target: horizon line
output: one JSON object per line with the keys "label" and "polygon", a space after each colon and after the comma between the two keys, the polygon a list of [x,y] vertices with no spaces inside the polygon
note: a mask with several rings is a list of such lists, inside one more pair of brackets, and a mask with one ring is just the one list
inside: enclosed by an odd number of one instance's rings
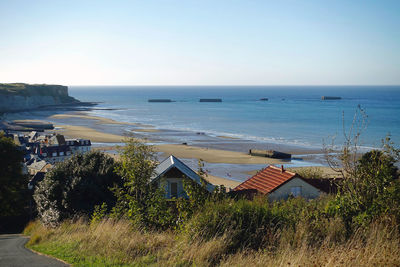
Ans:
{"label": "horizon line", "polygon": [[110,86],[117,86],[126,87],[130,86],[135,87],[188,87],[207,87],[211,86],[216,87],[240,87],[244,86],[257,87],[270,87],[274,86],[279,87],[290,87],[294,86],[303,87],[307,86],[308,87],[316,87],[320,86],[324,87],[328,87],[332,86],[337,87],[360,87],[364,86],[369,87],[375,86],[394,87],[399,87],[400,84],[323,84],[319,85],[303,84],[285,84],[273,85],[275,84],[270,85],[266,84],[260,85],[242,84],[238,85],[232,85],[228,84],[224,85],[218,84],[212,84],[198,85],[194,84],[176,85],[164,84],[166,85],[156,84],[153,85],[149,84],[122,84],[124,85],[118,84],[70,84],[66,86],[105,86],[103,87]]}

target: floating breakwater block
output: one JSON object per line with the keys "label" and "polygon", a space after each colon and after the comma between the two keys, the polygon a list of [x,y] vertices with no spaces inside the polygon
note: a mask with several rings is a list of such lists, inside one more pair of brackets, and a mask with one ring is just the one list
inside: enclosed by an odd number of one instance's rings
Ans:
{"label": "floating breakwater block", "polygon": [[330,96],[322,96],[321,99],[324,100],[340,100],[341,98],[342,97]]}
{"label": "floating breakwater block", "polygon": [[291,158],[291,154],[277,151],[271,150],[264,150],[250,149],[249,152],[250,155],[253,156],[266,157],[270,158],[283,159],[289,159]]}
{"label": "floating breakwater block", "polygon": [[174,102],[170,99],[149,99],[148,102],[161,103],[163,103]]}
{"label": "floating breakwater block", "polygon": [[199,103],[200,102],[222,102],[222,99],[216,98],[214,99],[200,99]]}

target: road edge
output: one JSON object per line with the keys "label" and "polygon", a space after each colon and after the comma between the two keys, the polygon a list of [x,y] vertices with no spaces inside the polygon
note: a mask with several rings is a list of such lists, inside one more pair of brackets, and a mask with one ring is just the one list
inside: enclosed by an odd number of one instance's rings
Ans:
{"label": "road edge", "polygon": [[47,257],[53,259],[54,259],[63,263],[69,266],[73,266],[71,264],[63,260],[50,255],[39,252],[27,247],[26,246],[27,242],[30,240],[30,236],[24,235],[22,233],[21,237],[22,236],[29,238],[24,244],[24,248],[38,255]]}

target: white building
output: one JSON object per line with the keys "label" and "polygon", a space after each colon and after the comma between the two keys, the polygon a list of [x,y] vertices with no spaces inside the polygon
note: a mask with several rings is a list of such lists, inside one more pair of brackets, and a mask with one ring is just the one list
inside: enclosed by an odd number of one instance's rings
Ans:
{"label": "white building", "polygon": [[[201,177],[190,168],[177,158],[172,155],[163,161],[156,167],[155,172],[151,180],[152,183],[157,183],[159,187],[164,187],[165,191],[165,196],[167,199],[185,197],[186,199],[187,195],[185,191],[184,192],[183,183],[184,179],[190,179],[195,182],[201,186],[202,184]],[[215,186],[211,184],[204,180],[206,184],[206,188],[209,192],[213,191]]]}
{"label": "white building", "polygon": [[302,197],[306,199],[315,199],[323,193],[329,193],[322,188],[314,185],[309,182],[297,174],[286,170],[282,166],[281,168],[270,165],[236,187],[234,191],[239,194],[244,194],[251,197],[257,194],[267,195],[269,200],[273,201],[277,200],[286,199],[290,197]]}
{"label": "white building", "polygon": [[91,149],[91,141],[87,139],[66,139],[65,142],[66,145],[70,147],[71,151],[73,154],[78,153],[82,153],[89,152]]}

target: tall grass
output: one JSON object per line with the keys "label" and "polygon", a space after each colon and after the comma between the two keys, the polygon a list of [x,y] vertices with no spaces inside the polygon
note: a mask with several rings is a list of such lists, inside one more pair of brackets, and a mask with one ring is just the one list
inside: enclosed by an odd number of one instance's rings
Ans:
{"label": "tall grass", "polygon": [[332,221],[330,231],[320,243],[309,243],[312,234],[308,225],[304,223],[299,223],[292,230],[282,228],[274,234],[276,248],[272,249],[266,247],[256,250],[244,247],[232,252],[230,243],[232,233],[228,232],[205,239],[194,239],[185,232],[146,232],[140,229],[136,229],[128,222],[124,220],[115,221],[111,220],[104,220],[98,223],[90,225],[84,220],[73,221],[66,221],[56,228],[46,228],[38,222],[34,222],[28,225],[25,233],[31,235],[31,239],[27,245],[31,248],[63,259],[77,266],[141,266],[145,265],[154,266],[213,266],[217,265],[226,266],[305,266],[400,266],[400,238],[396,226],[389,223],[372,223],[368,229],[357,230],[350,238],[345,239],[336,237],[337,228],[341,228],[340,223]]}

